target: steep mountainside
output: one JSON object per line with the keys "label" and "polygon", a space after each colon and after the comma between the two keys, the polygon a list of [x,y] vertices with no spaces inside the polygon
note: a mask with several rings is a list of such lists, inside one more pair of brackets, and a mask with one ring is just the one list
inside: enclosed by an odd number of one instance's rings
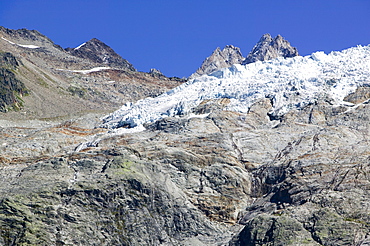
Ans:
{"label": "steep mountainside", "polygon": [[18,110],[22,107],[23,101],[21,98],[25,95],[27,95],[27,90],[24,85],[24,83],[17,79],[15,72],[18,68],[20,64],[14,56],[10,53],[0,52],[0,112],[6,112],[10,110]]}
{"label": "steep mountainside", "polygon": [[[327,54],[318,52],[306,57],[280,58],[243,65],[238,64],[189,81],[160,95],[125,104],[118,110],[102,118],[100,112],[84,112],[73,118],[45,119],[33,119],[19,120],[17,115],[25,111],[1,114],[0,122],[0,245],[230,245],[256,245],[260,246],[303,245],[370,245],[370,51],[370,46],[360,46]],[[0,42],[0,47],[6,47],[16,58],[19,67],[12,70],[31,92],[30,97],[43,87],[20,79],[48,78],[44,93],[50,93],[66,83],[60,78],[70,78],[77,84],[84,80],[92,84],[111,79],[118,81],[148,79],[146,84],[172,82],[157,70],[152,70],[149,74],[117,69],[103,69],[89,60],[74,56],[52,44],[47,38],[34,31],[9,31]],[[86,95],[76,88],[67,95],[61,94],[59,104],[76,99],[94,106],[101,104],[102,89],[96,94]],[[137,98],[143,98],[149,86],[137,91]],[[45,59],[49,59],[52,68],[48,69]],[[15,61],[7,55],[6,61]],[[131,99],[135,95],[131,87]]]}
{"label": "steep mountainside", "polygon": [[[22,105],[16,97],[7,97],[7,105],[11,100],[17,109],[22,108],[20,111],[1,114],[2,119],[32,119],[66,117],[88,111],[110,111],[129,101],[135,101],[150,96],[156,96],[184,82],[180,79],[154,76],[148,73],[136,72],[132,65],[118,55],[107,45],[96,39],[92,39],[78,49],[68,49],[68,52],[38,32],[24,29],[14,30],[0,27],[0,51],[5,52],[15,58],[19,65],[9,73],[5,74],[8,78],[27,89],[28,96],[22,97]],[[21,96],[25,93],[15,92]],[[11,106],[6,106],[9,110]]]}

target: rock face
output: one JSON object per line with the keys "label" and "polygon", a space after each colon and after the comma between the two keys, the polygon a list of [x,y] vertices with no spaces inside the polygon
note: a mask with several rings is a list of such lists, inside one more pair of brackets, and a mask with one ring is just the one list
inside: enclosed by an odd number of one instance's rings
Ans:
{"label": "rock face", "polygon": [[[270,99],[264,99],[254,104],[246,115],[224,110],[230,100],[207,100],[194,110],[195,117],[168,117],[147,126],[148,130],[137,133],[112,136],[107,134],[99,141],[80,152],[73,151],[78,142],[94,139],[106,130],[93,128],[99,122],[90,117],[55,125],[19,127],[1,127],[0,144],[0,159],[2,163],[0,193],[0,242],[4,245],[18,244],[33,245],[270,245],[365,245],[370,243],[369,226],[370,222],[369,211],[370,206],[369,123],[370,107],[366,101],[349,111],[346,107],[338,108],[323,97],[315,104],[309,105],[302,110],[293,110],[278,120],[271,120],[268,114],[272,106]],[[364,97],[360,89],[352,97]]]}
{"label": "rock face", "polygon": [[6,112],[10,110],[19,110],[23,105],[23,101],[21,97],[27,94],[27,90],[25,86],[21,81],[16,78],[15,72],[19,65],[20,65],[16,58],[10,53],[0,52],[0,112]]}
{"label": "rock face", "polygon": [[241,64],[247,64],[252,63],[258,61],[264,61],[272,59],[279,57],[283,57],[286,58],[291,57],[298,56],[298,50],[294,47],[291,46],[289,42],[279,35],[274,38],[272,38],[270,34],[264,34],[261,38],[257,44],[254,47],[251,52],[247,55],[246,59]]}
{"label": "rock face", "polygon": [[198,68],[196,72],[189,77],[191,78],[195,78],[205,74],[209,74],[222,68],[229,67],[234,64],[240,64],[244,59],[241,52],[239,48],[232,45],[228,45],[223,49],[217,48],[212,54],[212,55],[206,58],[203,62],[200,68]]}
{"label": "rock face", "polygon": [[128,61],[124,59],[119,55],[111,48],[107,45],[101,41],[95,38],[94,38],[76,48],[67,48],[66,51],[75,56],[90,60],[95,63],[104,64],[108,66],[125,69],[131,71],[137,71]]}

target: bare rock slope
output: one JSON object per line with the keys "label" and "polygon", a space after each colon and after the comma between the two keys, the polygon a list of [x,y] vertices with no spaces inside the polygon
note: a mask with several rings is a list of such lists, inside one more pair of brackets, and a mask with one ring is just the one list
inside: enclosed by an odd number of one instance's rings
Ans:
{"label": "bare rock slope", "polygon": [[[351,110],[344,107],[338,108],[323,98],[315,104],[309,105],[302,110],[292,110],[279,120],[271,120],[268,114],[272,103],[267,99],[256,102],[247,114],[221,110],[230,102],[226,99],[206,101],[193,110],[198,117],[169,117],[146,126],[148,130],[138,133],[110,136],[105,129],[94,128],[100,121],[92,115],[57,125],[35,125],[27,128],[14,126],[2,128],[1,147],[2,174],[0,196],[0,239],[3,245],[17,244],[32,245],[144,245],[365,245],[369,243],[370,208],[369,157],[369,96],[362,91],[369,89],[365,86],[348,96],[348,100],[358,99],[359,105]],[[98,143],[78,152],[73,151],[79,143],[99,134],[104,137]]]}
{"label": "bare rock slope", "polygon": [[124,59],[119,55],[111,48],[107,45],[101,41],[95,38],[92,39],[76,48],[67,48],[66,51],[75,56],[87,59],[94,63],[98,63],[113,67],[126,69],[130,71],[137,71],[128,61]]}

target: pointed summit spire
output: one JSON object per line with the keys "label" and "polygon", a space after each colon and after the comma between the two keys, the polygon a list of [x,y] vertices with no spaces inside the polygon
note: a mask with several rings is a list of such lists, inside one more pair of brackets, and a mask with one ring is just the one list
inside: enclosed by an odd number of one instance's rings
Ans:
{"label": "pointed summit spire", "polygon": [[242,64],[247,64],[252,63],[258,61],[264,61],[272,59],[279,57],[283,57],[285,58],[299,56],[297,48],[291,46],[289,42],[280,35],[278,35],[273,39],[270,34],[264,34],[259,41],[245,59]]}
{"label": "pointed summit spire", "polygon": [[190,78],[195,78],[205,74],[208,74],[223,68],[232,66],[234,64],[240,64],[244,59],[240,50],[241,49],[232,45],[227,45],[222,51],[219,47],[214,50],[212,54],[203,61],[202,65],[198,68],[196,72],[189,77]]}

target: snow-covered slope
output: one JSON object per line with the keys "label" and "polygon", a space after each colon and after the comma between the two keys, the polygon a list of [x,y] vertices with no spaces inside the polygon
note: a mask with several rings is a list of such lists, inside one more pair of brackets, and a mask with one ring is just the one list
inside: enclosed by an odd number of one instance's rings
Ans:
{"label": "snow-covered slope", "polygon": [[235,65],[215,72],[190,81],[174,89],[155,98],[148,98],[141,100],[134,104],[129,103],[103,119],[103,127],[111,128],[128,127],[137,127],[141,129],[144,123],[155,121],[165,117],[186,114],[205,99],[230,98],[231,102],[226,109],[241,112],[247,112],[252,103],[261,98],[271,98],[273,105],[273,109],[271,113],[277,116],[282,115],[292,108],[303,107],[323,96],[329,96],[335,104],[349,104],[342,100],[346,95],[355,90],[358,85],[370,83],[370,46],[358,46],[340,52],[336,51],[329,54],[318,52],[306,57],[280,58],[263,62],[257,62],[245,65]]}

